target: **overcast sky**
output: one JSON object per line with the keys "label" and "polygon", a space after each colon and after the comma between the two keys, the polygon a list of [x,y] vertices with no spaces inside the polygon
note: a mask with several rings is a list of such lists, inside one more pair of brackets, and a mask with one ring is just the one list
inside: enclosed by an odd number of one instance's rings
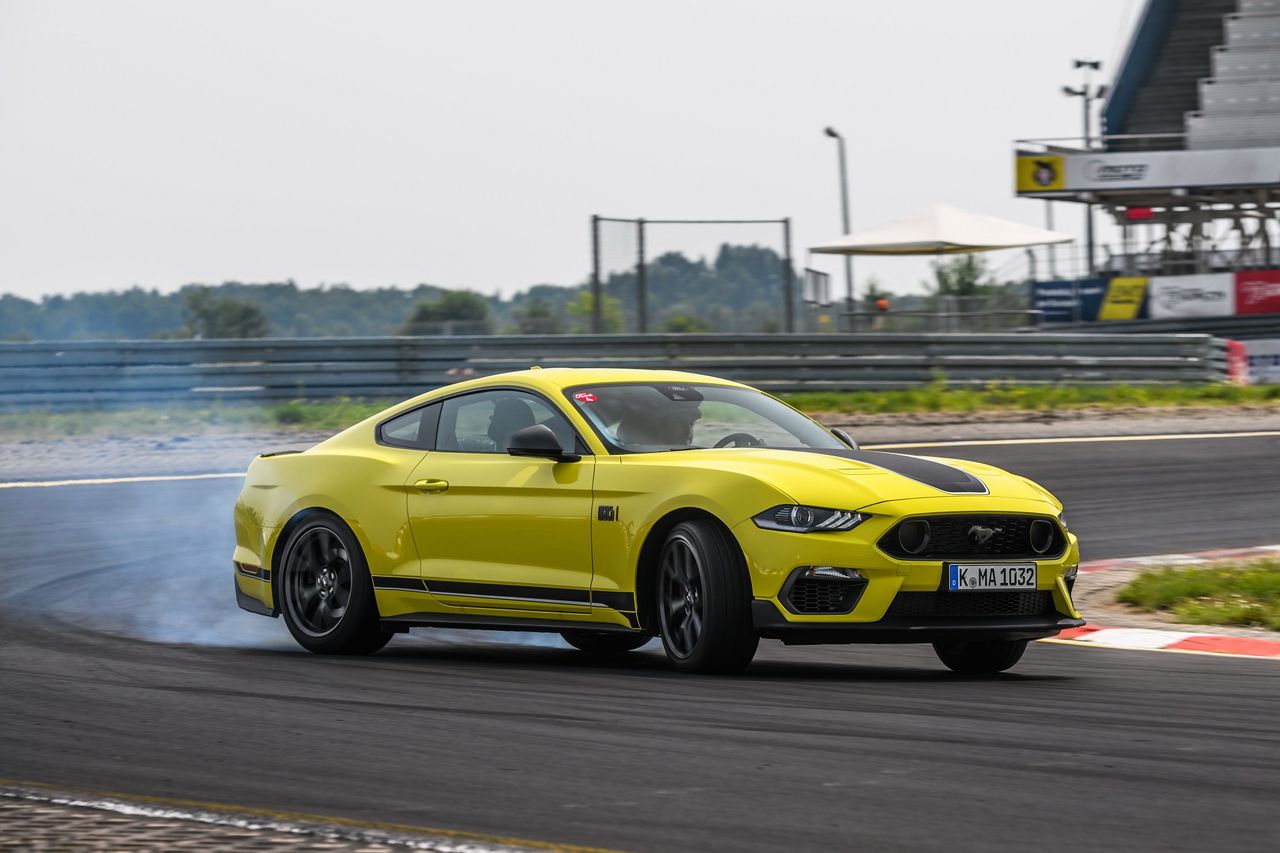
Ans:
{"label": "overcast sky", "polygon": [[[821,130],[833,124],[848,137],[854,230],[892,221],[936,200],[1042,226],[1044,204],[1012,197],[1012,139],[1080,134],[1079,102],[1059,94],[1062,83],[1078,83],[1072,57],[1102,58],[1108,79],[1126,44],[1140,0],[893,0],[695,0],[444,2],[0,0],[0,291],[28,296],[140,286],[169,290],[190,282],[295,280],[303,286],[343,282],[359,287],[428,283],[507,293],[541,282],[575,283],[589,273],[589,214],[651,218],[792,217],[798,264],[806,248],[841,233],[834,144]],[[673,247],[706,254],[721,240],[777,242],[775,229],[653,228],[649,256]],[[857,279],[876,274],[890,289],[914,289],[927,270],[925,260],[857,260]],[[609,233],[605,257],[616,267],[631,250],[621,234]],[[1058,205],[1057,227],[1082,232],[1080,208]],[[812,265],[838,272],[840,260],[815,256]]]}

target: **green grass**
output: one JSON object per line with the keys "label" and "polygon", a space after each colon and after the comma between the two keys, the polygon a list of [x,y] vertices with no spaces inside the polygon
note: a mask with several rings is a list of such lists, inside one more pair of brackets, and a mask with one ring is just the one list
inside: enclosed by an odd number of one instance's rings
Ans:
{"label": "green grass", "polygon": [[1258,386],[1241,386],[1226,384],[1139,386],[1023,386],[994,383],[976,388],[955,388],[936,381],[915,389],[794,394],[784,396],[788,403],[806,412],[868,413],[1015,411],[1051,411],[1090,408],[1122,408],[1255,405],[1280,406],[1280,385]]}
{"label": "green grass", "polygon": [[1244,563],[1224,564],[1201,568],[1164,567],[1147,570],[1120,591],[1117,599],[1145,611],[1167,612],[1182,622],[1194,624],[1258,627],[1280,630],[1280,559],[1262,559]]}
{"label": "green grass", "polygon": [[159,407],[93,411],[31,411],[0,413],[0,439],[9,440],[114,436],[156,436],[221,434],[271,430],[335,433],[387,407],[393,401],[360,401],[341,398],[323,402],[296,401],[270,406],[236,405],[212,405],[200,407]]}
{"label": "green grass", "polygon": [[[939,381],[911,389],[899,390],[792,394],[782,397],[793,406],[810,413],[969,413],[983,411],[1055,411],[1089,409],[1248,405],[1280,407],[1280,385],[1243,387],[1225,384],[1172,386],[1020,386],[995,383],[977,388],[956,388]],[[159,407],[112,410],[51,412],[31,411],[0,413],[0,440],[13,440],[87,436],[192,435],[271,429],[334,433],[383,409],[393,401],[364,401],[341,398],[322,402],[298,401],[266,406],[219,404],[196,407]]]}

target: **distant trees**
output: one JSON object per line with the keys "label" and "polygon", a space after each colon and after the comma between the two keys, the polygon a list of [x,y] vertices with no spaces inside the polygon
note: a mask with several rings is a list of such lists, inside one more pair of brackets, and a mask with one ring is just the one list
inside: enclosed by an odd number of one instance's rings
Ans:
{"label": "distant trees", "polygon": [[933,261],[931,265],[934,275],[934,282],[923,282],[926,291],[932,295],[963,297],[988,295],[996,289],[995,282],[990,278],[986,257],[976,254],[963,254],[944,261]]}
{"label": "distant trees", "polygon": [[[548,334],[592,331],[592,297],[587,283],[539,284],[504,298],[422,284],[409,287],[355,288],[341,284],[303,288],[289,280],[263,283],[227,282],[212,286],[189,284],[169,293],[135,287],[122,291],[49,296],[38,300],[0,295],[0,339],[107,339],[164,337],[343,336],[492,333]],[[761,246],[723,244],[710,259],[669,252],[652,257],[646,267],[648,327],[652,330],[747,332],[779,330],[782,316],[782,259],[776,250]],[[605,274],[602,284],[604,331],[616,333],[636,328],[636,273],[630,267]]]}
{"label": "distant trees", "polygon": [[550,302],[542,298],[533,298],[514,314],[515,331],[520,334],[559,334],[563,329],[563,323],[560,314]]}
{"label": "distant trees", "polygon": [[488,300],[481,295],[470,291],[448,291],[433,300],[418,303],[398,333],[405,335],[464,334],[488,334],[492,332],[492,326]]}
{"label": "distant trees", "polygon": [[203,338],[257,338],[266,336],[269,328],[267,320],[260,307],[252,302],[234,297],[218,295],[207,286],[188,290],[184,299],[187,319],[186,326],[187,336]]}
{"label": "distant trees", "polygon": [[667,318],[663,325],[663,331],[673,333],[699,333],[713,331],[710,323],[701,318],[685,314],[677,314]]}
{"label": "distant trees", "polygon": [[[584,289],[566,306],[571,319],[569,331],[576,333],[585,333],[593,331],[593,314],[594,300],[590,291]],[[601,313],[602,331],[608,333],[619,333],[625,329],[620,300],[605,294],[601,302]]]}

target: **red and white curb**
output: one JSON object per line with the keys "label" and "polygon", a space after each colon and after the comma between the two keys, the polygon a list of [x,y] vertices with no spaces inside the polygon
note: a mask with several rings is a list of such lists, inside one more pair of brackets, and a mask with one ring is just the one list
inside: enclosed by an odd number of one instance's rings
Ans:
{"label": "red and white curb", "polygon": [[[1084,645],[1118,649],[1171,651],[1184,653],[1222,655],[1280,660],[1280,639],[1257,638],[1146,628],[1123,628],[1088,625],[1081,628],[1069,629],[1044,642]],[[1138,569],[1164,565],[1171,566],[1209,565],[1221,561],[1266,558],[1280,558],[1280,544],[1259,547],[1096,561],[1081,564],[1080,573],[1088,573],[1122,569]]]}

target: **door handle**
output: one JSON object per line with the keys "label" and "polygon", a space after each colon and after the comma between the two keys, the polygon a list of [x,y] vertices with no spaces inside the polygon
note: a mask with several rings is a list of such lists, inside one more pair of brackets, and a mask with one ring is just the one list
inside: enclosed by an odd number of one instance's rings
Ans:
{"label": "door handle", "polygon": [[423,479],[415,482],[415,488],[421,491],[429,493],[440,493],[448,490],[449,485],[448,481],[440,479]]}

